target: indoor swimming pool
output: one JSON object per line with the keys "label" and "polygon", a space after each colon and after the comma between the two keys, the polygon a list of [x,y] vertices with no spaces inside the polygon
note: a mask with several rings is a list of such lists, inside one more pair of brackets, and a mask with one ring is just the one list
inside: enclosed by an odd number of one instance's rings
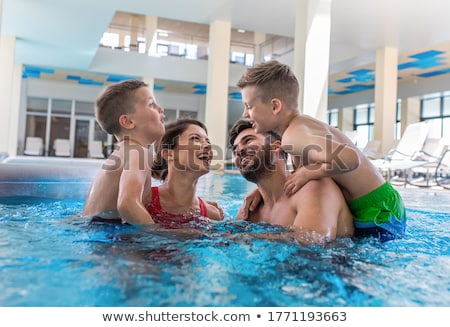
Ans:
{"label": "indoor swimming pool", "polygon": [[[406,238],[381,244],[373,239],[354,240],[348,239],[338,240],[324,247],[302,245],[291,239],[274,241],[258,238],[261,233],[282,233],[285,229],[265,224],[253,224],[233,219],[244,195],[255,187],[237,174],[212,172],[202,177],[198,187],[199,195],[205,199],[216,201],[223,207],[227,217],[225,221],[184,230],[165,230],[157,227],[141,228],[126,225],[90,224],[88,219],[79,217],[89,185],[90,172],[96,169],[97,162],[71,175],[57,176],[58,168],[52,169],[53,176],[38,178],[31,176],[31,165],[27,176],[15,179],[6,177],[12,171],[11,167],[0,170],[0,269],[2,278],[0,284],[0,306],[27,307],[155,307],[216,306],[220,307],[245,306],[259,307],[342,306],[390,307],[399,306],[450,306],[450,191],[411,189],[399,189],[405,200],[409,217]],[[15,163],[23,170],[28,170],[21,164]]]}

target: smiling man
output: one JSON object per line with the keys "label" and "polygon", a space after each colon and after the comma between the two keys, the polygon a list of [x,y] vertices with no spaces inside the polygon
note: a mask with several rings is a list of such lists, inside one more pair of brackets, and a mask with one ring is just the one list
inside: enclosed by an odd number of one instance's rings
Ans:
{"label": "smiling man", "polygon": [[[295,238],[304,244],[321,243],[334,240],[338,237],[349,237],[353,235],[354,228],[352,215],[339,188],[330,177],[310,181],[290,198],[284,192],[284,185],[290,173],[286,163],[286,154],[282,151],[280,137],[276,134],[271,132],[263,134],[255,132],[249,120],[242,119],[236,122],[229,131],[229,136],[232,147],[236,165],[246,179],[256,184],[262,199],[256,209],[248,213],[247,221],[258,222],[265,222],[282,226],[291,227],[295,232]],[[243,206],[239,211],[237,219],[244,219]]]}

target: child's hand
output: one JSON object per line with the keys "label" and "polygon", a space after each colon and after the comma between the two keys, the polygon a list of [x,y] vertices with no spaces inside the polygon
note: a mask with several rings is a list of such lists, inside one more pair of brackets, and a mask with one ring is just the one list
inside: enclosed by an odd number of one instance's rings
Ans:
{"label": "child's hand", "polygon": [[241,208],[240,208],[236,217],[236,219],[244,219],[244,220],[248,219],[248,213],[254,211],[257,207],[261,201],[262,199],[261,195],[258,189],[256,189],[253,191],[244,198],[244,202]]}
{"label": "child's hand", "polygon": [[287,178],[287,180],[284,186],[284,190],[285,194],[289,197],[296,193],[302,187],[308,182],[308,180],[305,175],[301,172],[304,171],[300,168],[296,170]]}

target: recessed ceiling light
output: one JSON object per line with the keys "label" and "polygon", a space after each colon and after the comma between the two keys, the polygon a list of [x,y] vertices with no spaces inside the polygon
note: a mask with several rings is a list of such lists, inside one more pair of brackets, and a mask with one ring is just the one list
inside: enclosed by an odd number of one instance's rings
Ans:
{"label": "recessed ceiling light", "polygon": [[157,34],[161,37],[168,37],[168,33],[164,32],[160,32]]}
{"label": "recessed ceiling light", "polygon": [[238,29],[236,30],[240,33],[245,33],[246,32],[245,29]]}

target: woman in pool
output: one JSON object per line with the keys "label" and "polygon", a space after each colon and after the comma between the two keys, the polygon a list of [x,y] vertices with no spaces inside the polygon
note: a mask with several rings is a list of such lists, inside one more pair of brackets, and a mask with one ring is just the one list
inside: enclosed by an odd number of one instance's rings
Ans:
{"label": "woman in pool", "polygon": [[199,121],[194,119],[185,118],[166,124],[165,133],[160,140],[155,143],[155,150],[156,156],[152,166],[152,176],[156,179],[164,181],[161,185],[152,187],[152,195],[147,204],[147,209],[156,223],[169,228],[189,227],[191,223],[223,219],[223,211],[217,204],[203,200],[196,195],[196,191],[198,179],[210,171],[210,164],[213,154],[205,125]]}

